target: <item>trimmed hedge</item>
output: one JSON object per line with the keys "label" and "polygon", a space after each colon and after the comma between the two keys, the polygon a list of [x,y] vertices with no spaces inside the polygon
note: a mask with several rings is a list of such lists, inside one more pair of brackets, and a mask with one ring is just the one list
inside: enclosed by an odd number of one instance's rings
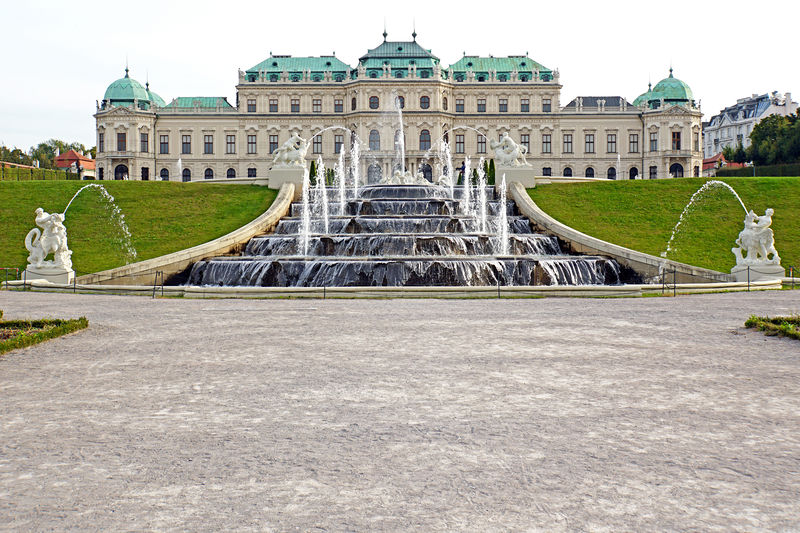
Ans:
{"label": "trimmed hedge", "polygon": [[[755,173],[756,177],[787,177],[800,176],[800,163],[793,163],[791,164],[785,164],[758,166],[755,167]],[[753,177],[753,167],[743,167],[741,168],[722,168],[717,171],[716,177]]]}
{"label": "trimmed hedge", "polygon": [[[27,347],[51,339],[89,327],[88,320],[84,317],[66,320],[60,319],[26,320],[0,321],[0,329],[7,328],[21,331],[16,335],[0,341],[0,354],[16,349]],[[26,330],[32,329],[37,329],[29,334]]]}
{"label": "trimmed hedge", "polygon": [[796,340],[800,340],[800,315],[785,317],[758,317],[753,314],[745,323],[745,327],[761,330],[768,336],[785,336]]}
{"label": "trimmed hedge", "polygon": [[8,168],[0,166],[0,181],[19,181],[42,180],[79,180],[78,173],[73,173],[61,170],[57,170],[36,168],[20,168],[16,167]]}

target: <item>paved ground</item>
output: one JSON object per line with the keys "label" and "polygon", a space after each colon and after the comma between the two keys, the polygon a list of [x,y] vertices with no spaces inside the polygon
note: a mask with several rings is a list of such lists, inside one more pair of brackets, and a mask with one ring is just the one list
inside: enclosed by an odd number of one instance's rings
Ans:
{"label": "paved ground", "polygon": [[742,329],[748,315],[800,312],[800,291],[665,298],[426,301],[151,300],[147,298],[0,292],[0,305],[8,318],[87,315],[90,329],[0,358],[0,529],[365,531],[636,530],[800,530],[800,343]]}

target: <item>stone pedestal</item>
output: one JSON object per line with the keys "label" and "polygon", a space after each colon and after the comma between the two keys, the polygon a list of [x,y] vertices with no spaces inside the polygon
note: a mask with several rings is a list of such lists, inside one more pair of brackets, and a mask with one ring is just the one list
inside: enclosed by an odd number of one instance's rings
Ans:
{"label": "stone pedestal", "polygon": [[20,279],[23,279],[27,281],[36,280],[44,280],[56,284],[71,284],[75,278],[75,274],[73,270],[65,270],[62,268],[37,268],[29,266],[21,275]]}
{"label": "stone pedestal", "polygon": [[738,282],[748,282],[748,267],[749,269],[749,280],[750,282],[782,278],[786,276],[785,269],[779,265],[769,264],[764,264],[760,265],[737,265],[731,269],[731,273]]}
{"label": "stone pedestal", "polygon": [[304,169],[299,166],[294,167],[287,167],[270,169],[267,174],[268,183],[268,187],[272,189],[279,189],[285,183],[295,183],[295,200],[299,199],[302,195],[303,180],[304,174]]}
{"label": "stone pedestal", "polygon": [[501,185],[504,174],[507,186],[514,181],[520,182],[525,188],[535,188],[536,182],[533,167],[529,165],[525,166],[507,166],[497,165],[495,172],[495,186],[497,190]]}

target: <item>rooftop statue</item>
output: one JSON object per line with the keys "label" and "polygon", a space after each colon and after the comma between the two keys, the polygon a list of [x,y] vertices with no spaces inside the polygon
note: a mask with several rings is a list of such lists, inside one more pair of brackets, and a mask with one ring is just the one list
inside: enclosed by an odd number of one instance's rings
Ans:
{"label": "rooftop statue", "polygon": [[305,158],[310,142],[302,138],[295,132],[282,146],[274,151],[273,168],[294,168],[296,167],[305,168]]}
{"label": "rooftop statue", "polygon": [[762,216],[756,215],[751,209],[747,214],[744,221],[744,227],[735,242],[739,246],[731,249],[736,257],[737,265],[780,265],[780,258],[775,248],[773,231],[770,227],[772,222],[773,209],[768,208]]}
{"label": "rooftop statue", "polygon": [[522,166],[530,166],[526,160],[527,148],[516,143],[508,134],[504,132],[499,141],[490,140],[490,146],[495,152],[495,157],[498,165],[515,167]]}
{"label": "rooftop statue", "polygon": [[[38,227],[30,230],[25,239],[25,245],[29,253],[28,262],[30,267],[38,269],[61,269],[67,271],[72,269],[71,256],[72,252],[68,248],[66,230],[64,223],[64,215],[59,213],[49,214],[41,208],[37,208],[35,212],[35,222]],[[52,253],[54,257],[53,260],[46,260],[47,256]]]}

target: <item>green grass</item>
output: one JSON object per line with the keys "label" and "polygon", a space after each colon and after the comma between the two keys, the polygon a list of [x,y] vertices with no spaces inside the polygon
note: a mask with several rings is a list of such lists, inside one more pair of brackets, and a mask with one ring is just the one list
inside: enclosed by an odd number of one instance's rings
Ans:
{"label": "green grass", "polygon": [[76,319],[65,320],[59,319],[0,321],[0,355],[11,350],[26,347],[88,327],[88,320],[84,317]]}
{"label": "green grass", "polygon": [[[137,254],[136,262],[194,246],[221,236],[249,222],[265,211],[277,195],[277,191],[258,186],[162,182],[106,181],[99,183],[114,197],[128,225]],[[28,253],[23,243],[27,232],[34,227],[34,211],[38,206],[51,213],[63,211],[70,199],[87,182],[65,181],[41,181],[11,182],[0,182],[0,267],[26,267]],[[124,265],[127,258],[120,245],[121,233],[110,219],[105,202],[95,189],[87,189],[77,197],[67,212],[65,221],[74,269],[78,275],[100,271]]]}
{"label": "green grass", "polygon": [[764,332],[768,336],[778,335],[800,340],[800,316],[772,317],[759,317],[752,315],[745,323],[745,327],[757,329]]}
{"label": "green grass", "polygon": [[[591,236],[639,251],[658,256],[665,250],[672,231],[691,196],[710,178],[686,178],[666,180],[645,180],[545,185],[529,190],[530,196],[542,209],[559,221]],[[724,187],[714,187],[695,202],[695,207],[686,216],[673,244],[669,259],[728,273],[736,262],[730,250],[743,227],[744,211],[733,195]],[[786,268],[800,264],[800,178],[749,178],[724,178],[737,192],[747,207],[762,215],[768,206],[775,209],[772,226],[775,236],[776,247]]]}

